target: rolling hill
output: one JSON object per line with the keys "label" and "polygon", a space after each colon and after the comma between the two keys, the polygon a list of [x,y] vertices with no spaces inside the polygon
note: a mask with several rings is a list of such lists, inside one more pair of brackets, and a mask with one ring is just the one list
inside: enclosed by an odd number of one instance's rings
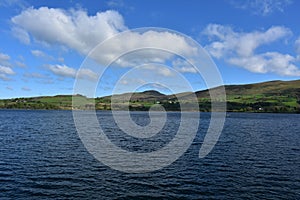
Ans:
{"label": "rolling hill", "polygon": [[[241,85],[226,85],[225,88],[226,92],[227,108],[228,111],[237,112],[285,112],[300,113],[300,80],[295,80],[293,81],[271,81],[267,82]],[[79,100],[83,100],[87,103],[83,106],[73,108],[74,109],[91,109],[94,107],[99,110],[111,110],[111,96],[100,97],[93,99],[85,97],[81,95],[58,95],[56,96],[46,96],[27,98],[22,98],[6,99],[0,100],[0,108],[5,109],[59,109],[68,110],[72,109],[72,98],[73,97]],[[180,110],[180,105],[177,99],[179,96],[188,102],[191,95],[191,92],[170,95],[166,95],[154,90],[147,90],[149,91],[120,94],[113,96],[121,111],[126,105],[131,110],[148,110],[153,104],[160,104],[165,107],[166,110]],[[209,90],[196,91],[195,93],[198,99],[200,111],[210,111],[211,99],[210,101]],[[126,99],[130,98],[130,104],[126,103]],[[210,90],[214,90],[218,88],[213,88]]]}
{"label": "rolling hill", "polygon": [[[299,112],[300,100],[300,80],[293,81],[272,81],[260,83],[253,84],[237,85],[225,85],[227,104],[227,110],[232,111],[253,111],[276,112]],[[209,101],[209,94],[207,90],[195,92],[198,98],[200,103],[205,101]]]}

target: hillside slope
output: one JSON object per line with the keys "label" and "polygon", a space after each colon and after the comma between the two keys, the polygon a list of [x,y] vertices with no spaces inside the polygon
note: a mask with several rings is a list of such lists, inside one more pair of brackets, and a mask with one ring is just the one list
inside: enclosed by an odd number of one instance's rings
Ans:
{"label": "hillside slope", "polygon": [[[227,110],[235,112],[289,112],[300,113],[300,80],[293,81],[272,81],[260,83],[240,85],[226,85]],[[191,93],[189,92],[171,95],[166,95],[154,90],[149,90],[149,91],[130,93],[119,94],[114,96],[117,107],[121,110],[129,106],[129,110],[148,110],[153,104],[160,104],[165,107],[166,110],[180,110],[180,106],[176,97],[180,97],[185,99],[186,103],[189,101]],[[47,96],[27,98],[20,98],[0,100],[0,108],[5,109],[62,109],[67,110],[72,108],[72,95],[58,95],[56,96]],[[111,110],[111,96],[101,97],[93,99],[78,95],[73,96],[79,100],[86,102],[86,105],[72,109],[94,109],[94,105],[93,102],[95,102],[95,108],[99,110]],[[209,90],[205,90],[195,92],[199,103],[199,107],[201,111],[210,111],[211,102],[209,92]],[[130,98],[130,104],[126,103],[126,99]]]}
{"label": "hillside slope", "polygon": [[[300,96],[300,80],[296,80],[294,81],[272,81],[260,83],[253,84],[237,85],[226,85],[225,88],[226,92],[227,106],[229,111],[253,111],[276,112],[299,112]],[[195,92],[200,102],[209,101],[209,94],[208,90]]]}

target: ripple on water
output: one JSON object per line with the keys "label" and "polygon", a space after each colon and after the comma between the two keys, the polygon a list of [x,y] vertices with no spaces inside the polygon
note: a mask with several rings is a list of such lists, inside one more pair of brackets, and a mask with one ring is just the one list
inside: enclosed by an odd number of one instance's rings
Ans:
{"label": "ripple on water", "polygon": [[[154,172],[142,174],[129,174],[116,171],[111,169],[97,161],[86,150],[78,137],[70,111],[18,111],[0,110],[0,199],[162,199],[300,199],[300,115],[278,114],[262,114],[232,113],[225,123],[225,127],[217,144],[209,155],[201,160],[197,157],[209,123],[209,114],[201,113],[200,127],[197,136],[188,151],[170,166]],[[170,114],[164,132],[148,140],[140,141],[120,132],[120,128],[116,127],[110,112],[98,112],[99,122],[107,132],[109,138],[116,144],[127,150],[143,152],[159,149],[171,140],[180,120],[180,114],[175,112]],[[147,113],[135,112],[132,116],[141,124],[148,124]]]}

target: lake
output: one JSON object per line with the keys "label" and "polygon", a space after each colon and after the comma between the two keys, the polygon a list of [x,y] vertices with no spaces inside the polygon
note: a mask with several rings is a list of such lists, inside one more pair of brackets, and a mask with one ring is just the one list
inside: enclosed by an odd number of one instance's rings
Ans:
{"label": "lake", "polygon": [[[230,113],[226,119],[225,126],[218,142],[212,151],[205,158],[199,159],[198,154],[209,123],[210,113],[201,113],[200,125],[197,135],[189,149],[176,161],[163,169],[147,173],[126,173],[111,169],[94,158],[85,148],[76,131],[71,111],[0,110],[0,199],[135,199],[300,199],[300,115],[294,114],[234,113]],[[99,122],[111,140],[124,149],[141,152],[154,151],[164,146],[171,140],[179,125],[180,113],[172,112],[168,113],[167,124],[165,128],[165,134],[159,134],[148,141],[142,141],[120,133],[113,120],[111,112],[105,111],[98,111],[97,115]],[[150,122],[147,112],[132,112],[132,118],[139,124],[145,125]]]}

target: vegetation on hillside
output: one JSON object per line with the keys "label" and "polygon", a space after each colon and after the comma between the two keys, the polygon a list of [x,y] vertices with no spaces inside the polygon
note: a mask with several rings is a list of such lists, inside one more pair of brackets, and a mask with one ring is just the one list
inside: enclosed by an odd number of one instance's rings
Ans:
{"label": "vegetation on hillside", "polygon": [[[273,81],[261,83],[242,85],[231,85],[225,86],[227,103],[227,110],[233,112],[281,112],[300,113],[300,80],[294,81]],[[107,110],[111,110],[111,96],[101,97],[93,99],[91,98],[87,98],[81,95],[58,95],[56,96],[49,96],[26,98],[5,99],[0,101],[0,108],[5,109],[61,109],[65,110],[78,109],[88,109]],[[165,95],[153,90],[143,92],[119,94],[113,97],[115,103],[114,109],[124,110],[124,109],[144,111],[156,104],[163,106],[168,111],[180,111],[180,105],[176,97],[180,97],[187,100],[183,103],[188,104],[191,93],[184,93],[173,95]],[[208,90],[203,90],[195,93],[197,97],[200,111],[211,111],[211,100]],[[77,106],[72,106],[72,96],[77,102],[81,102]],[[130,99],[129,104],[126,99]]]}

